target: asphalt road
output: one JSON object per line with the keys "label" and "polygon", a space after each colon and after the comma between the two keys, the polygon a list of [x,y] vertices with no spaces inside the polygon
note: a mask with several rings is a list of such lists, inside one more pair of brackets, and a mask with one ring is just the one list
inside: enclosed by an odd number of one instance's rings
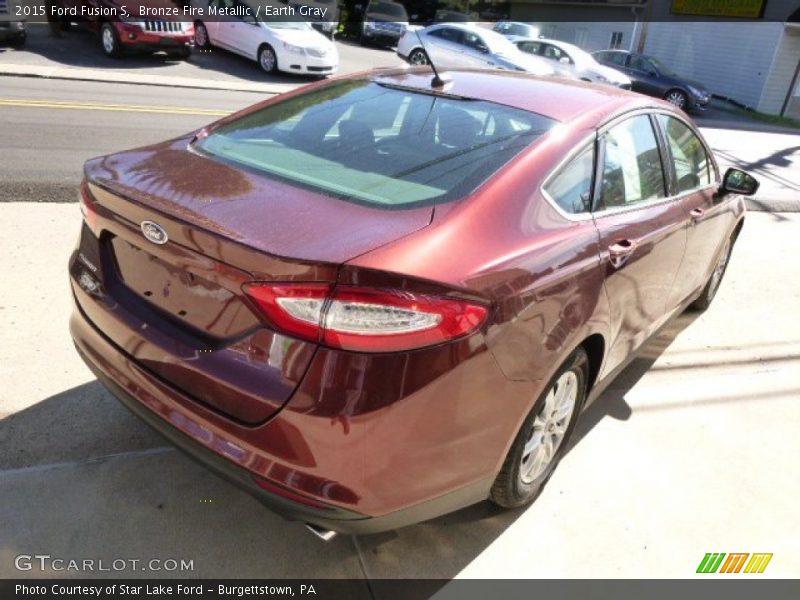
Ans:
{"label": "asphalt road", "polygon": [[0,167],[0,201],[64,202],[73,200],[81,176],[83,163],[90,157],[156,142],[194,130],[224,115],[270,97],[260,93],[161,87],[15,77],[3,77],[0,89],[0,141],[3,157]]}

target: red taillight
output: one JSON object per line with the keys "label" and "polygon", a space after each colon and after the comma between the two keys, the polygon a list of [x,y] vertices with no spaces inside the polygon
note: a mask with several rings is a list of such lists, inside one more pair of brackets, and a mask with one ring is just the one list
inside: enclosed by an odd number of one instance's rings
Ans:
{"label": "red taillight", "polygon": [[80,188],[79,201],[82,214],[86,222],[90,229],[95,230],[97,225],[98,217],[96,206],[91,196],[86,183],[84,181]]}
{"label": "red taillight", "polygon": [[481,326],[487,316],[487,308],[483,305],[458,299],[420,294],[401,290],[377,289],[348,286],[333,287],[327,284],[247,284],[243,289],[261,310],[272,325],[285,333],[336,348],[366,352],[387,352],[413,349],[437,344],[467,335]]}

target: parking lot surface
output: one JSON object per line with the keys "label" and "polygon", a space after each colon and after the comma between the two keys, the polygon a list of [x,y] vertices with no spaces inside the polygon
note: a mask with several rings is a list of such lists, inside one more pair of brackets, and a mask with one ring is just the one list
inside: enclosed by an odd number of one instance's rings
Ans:
{"label": "parking lot surface", "polygon": [[769,552],[775,554],[763,577],[796,577],[800,570],[800,541],[796,505],[800,484],[796,475],[800,420],[800,322],[796,317],[800,214],[750,213],[718,296],[705,315],[683,314],[645,347],[640,356],[582,418],[572,447],[539,500],[529,508],[504,513],[484,503],[438,519],[390,533],[356,538],[341,536],[324,545],[297,524],[281,520],[244,493],[184,457],[124,410],[97,382],[75,354],[66,328],[71,305],[65,263],[77,236],[80,218],[77,204],[0,203],[0,216],[6,224],[0,271],[0,448],[0,577],[42,577],[59,573],[16,570],[13,558],[24,553],[66,558],[192,560],[192,572],[141,571],[85,572],[84,576],[317,578],[594,577],[691,577],[705,552]]}
{"label": "parking lot surface", "polygon": [[[28,28],[28,40],[23,50],[15,50],[0,45],[0,71],[9,74],[34,74],[38,76],[114,82],[145,83],[204,89],[222,89],[279,93],[314,79],[286,74],[266,74],[258,66],[256,62],[220,49],[200,50],[195,48],[189,61],[170,60],[164,55],[129,55],[117,60],[103,55],[97,35],[76,27],[57,38],[51,36],[47,24],[30,24]],[[340,57],[339,73],[345,74],[372,68],[399,66],[403,63],[392,49],[365,47],[350,41],[337,40],[336,44]]]}

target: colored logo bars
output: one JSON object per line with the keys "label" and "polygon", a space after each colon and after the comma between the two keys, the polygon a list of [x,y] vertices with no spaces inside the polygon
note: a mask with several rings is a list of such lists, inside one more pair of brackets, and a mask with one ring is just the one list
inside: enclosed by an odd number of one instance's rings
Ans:
{"label": "colored logo bars", "polygon": [[729,554],[721,553],[706,553],[696,570],[697,573],[763,573],[770,561],[773,555],[772,553],[733,553]]}

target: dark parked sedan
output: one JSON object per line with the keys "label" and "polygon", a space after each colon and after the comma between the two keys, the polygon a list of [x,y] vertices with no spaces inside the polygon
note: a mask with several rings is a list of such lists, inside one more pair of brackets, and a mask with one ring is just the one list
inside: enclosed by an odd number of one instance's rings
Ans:
{"label": "dark parked sedan", "polygon": [[315,84],[262,103],[188,135],[154,145],[89,160],[81,190],[84,223],[69,268],[75,303],[70,329],[79,353],[100,379],[127,407],[190,454],[239,483],[276,511],[324,530],[364,533],[399,527],[488,499],[503,507],[521,506],[537,497],[565,451],[579,415],[662,325],[690,305],[705,309],[716,293],[744,219],[744,195],[758,187],[748,174],[731,169],[723,179],[709,148],[690,121],[671,105],[610,87],[496,71],[454,71],[445,87],[433,87],[428,68],[347,77]]}
{"label": "dark parked sedan", "polygon": [[665,65],[653,57],[629,52],[622,50],[609,50],[592,53],[596,60],[602,64],[620,70],[630,77],[633,91],[664,99],[681,109],[688,110],[703,110],[708,104],[711,96],[707,89],[700,83],[683,77],[673,72]]}

